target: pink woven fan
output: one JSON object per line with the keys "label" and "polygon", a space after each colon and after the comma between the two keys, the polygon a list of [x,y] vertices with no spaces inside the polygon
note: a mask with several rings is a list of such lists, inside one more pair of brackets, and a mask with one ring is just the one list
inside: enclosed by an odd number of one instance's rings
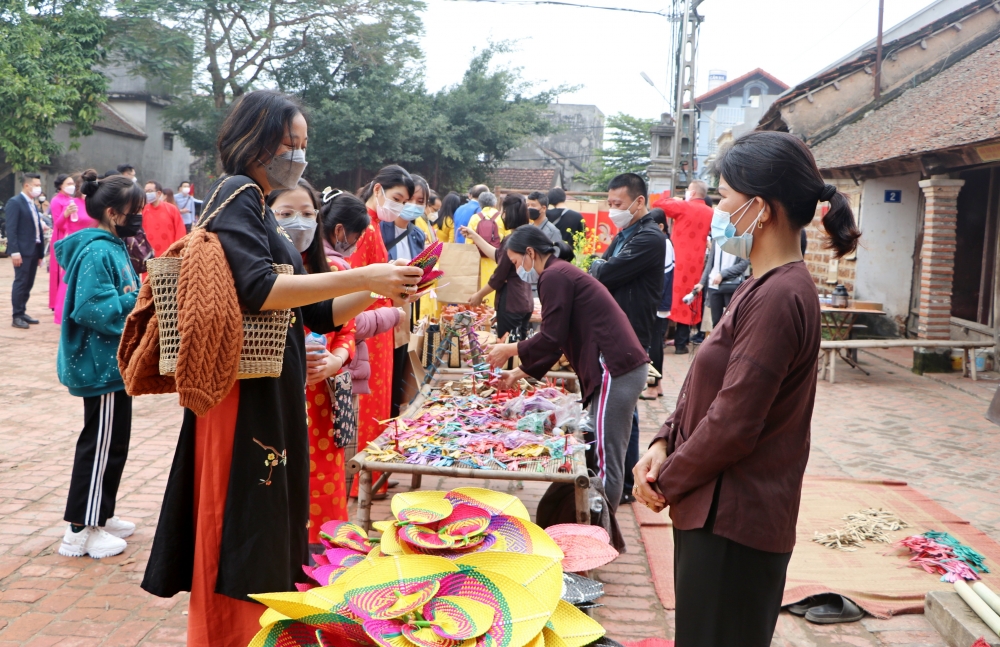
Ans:
{"label": "pink woven fan", "polygon": [[613,561],[619,554],[610,544],[609,536],[603,528],[576,524],[560,524],[546,528],[546,531],[564,553],[562,564],[565,572],[580,572],[587,571],[597,568]]}
{"label": "pink woven fan", "polygon": [[582,535],[592,537],[610,545],[610,538],[606,530],[600,526],[577,524],[558,524],[550,526],[545,529],[546,533],[551,537],[558,542],[558,538],[570,535]]}

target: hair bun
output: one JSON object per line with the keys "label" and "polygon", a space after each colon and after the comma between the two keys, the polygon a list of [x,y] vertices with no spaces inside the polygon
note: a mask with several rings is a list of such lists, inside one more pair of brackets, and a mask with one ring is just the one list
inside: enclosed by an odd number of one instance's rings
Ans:
{"label": "hair bun", "polygon": [[838,191],[836,186],[829,184],[824,184],[823,188],[822,188],[818,198],[819,202],[829,202]]}
{"label": "hair bun", "polygon": [[86,196],[91,196],[95,194],[99,187],[97,170],[91,169],[87,169],[81,174],[82,184],[80,188],[81,193]]}

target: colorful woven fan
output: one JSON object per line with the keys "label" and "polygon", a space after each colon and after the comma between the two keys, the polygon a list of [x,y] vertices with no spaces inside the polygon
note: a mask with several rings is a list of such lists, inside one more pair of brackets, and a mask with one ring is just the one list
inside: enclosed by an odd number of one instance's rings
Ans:
{"label": "colorful woven fan", "polygon": [[416,257],[412,259],[408,265],[421,268],[424,273],[418,284],[418,291],[424,288],[439,277],[444,273],[435,269],[443,250],[443,243],[439,241],[427,248]]}
{"label": "colorful woven fan", "polygon": [[538,599],[522,585],[506,576],[492,571],[461,568],[449,560],[429,555],[403,555],[368,563],[349,573],[343,581],[347,606],[358,617],[369,636],[383,647],[454,647],[455,643],[476,639],[476,645],[496,645],[500,647],[522,647],[542,630],[552,614],[546,609],[550,605]]}

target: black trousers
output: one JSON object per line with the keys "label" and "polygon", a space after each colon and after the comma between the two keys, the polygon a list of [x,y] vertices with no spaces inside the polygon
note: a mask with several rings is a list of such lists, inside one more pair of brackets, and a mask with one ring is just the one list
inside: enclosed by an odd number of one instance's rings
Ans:
{"label": "black trousers", "polygon": [[92,526],[104,526],[107,518],[114,516],[116,499],[129,448],[132,411],[132,400],[123,389],[99,396],[83,398],[84,402],[85,424],[78,440],[67,501],[65,521],[76,524]]}
{"label": "black trousers", "polygon": [[497,292],[495,301],[496,309],[496,326],[498,339],[510,331],[512,335],[509,341],[516,339],[519,341],[527,338],[527,334],[530,324],[531,313],[509,313],[506,307],[507,297],[507,290],[505,285],[501,290]]}
{"label": "black trousers", "polygon": [[710,529],[680,530],[673,529],[674,544],[674,574],[676,598],[676,647],[769,647],[780,610],[787,567],[792,553],[773,553],[757,550],[714,534]]}
{"label": "black trousers", "polygon": [[[651,362],[658,372],[662,375],[663,371],[664,341],[669,325],[669,319],[665,318],[656,317],[654,322],[653,333],[653,338],[648,352]],[[654,379],[654,386],[659,385],[660,378]]]}
{"label": "black trousers", "polygon": [[13,310],[12,315],[16,319],[26,314],[26,305],[35,281],[40,259],[44,256],[44,247],[39,242],[35,247],[30,255],[22,252],[21,257],[22,262],[19,267],[14,268],[14,279],[11,290],[11,294]]}
{"label": "black trousers", "polygon": [[729,307],[734,292],[721,292],[718,290],[709,290],[708,295],[708,301],[711,312],[714,327],[718,326],[722,318],[725,309]]}

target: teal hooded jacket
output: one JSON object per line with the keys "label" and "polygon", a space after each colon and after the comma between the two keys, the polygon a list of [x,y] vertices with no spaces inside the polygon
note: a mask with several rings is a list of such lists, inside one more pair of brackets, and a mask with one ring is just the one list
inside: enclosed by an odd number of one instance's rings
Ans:
{"label": "teal hooded jacket", "polygon": [[60,382],[67,387],[73,396],[93,397],[125,388],[117,363],[117,351],[127,316],[134,309],[140,282],[131,265],[125,243],[121,239],[102,229],[89,227],[55,243],[55,254],[60,266],[64,267],[67,289],[57,362],[57,371]]}

